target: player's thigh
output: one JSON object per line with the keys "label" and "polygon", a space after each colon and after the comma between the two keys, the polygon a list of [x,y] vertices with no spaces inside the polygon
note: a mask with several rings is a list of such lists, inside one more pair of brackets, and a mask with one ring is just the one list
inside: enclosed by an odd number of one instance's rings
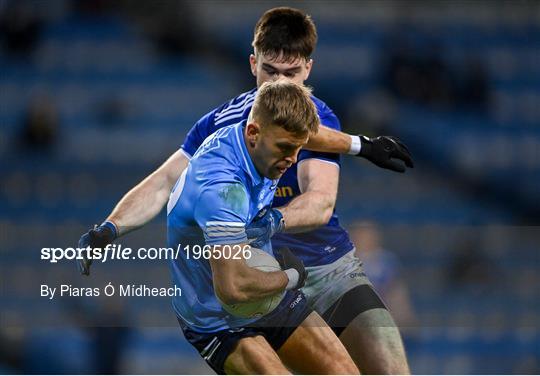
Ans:
{"label": "player's thigh", "polygon": [[[368,278],[364,272],[362,262],[351,251],[331,264],[307,268],[310,274],[303,290],[310,304],[324,319],[342,341],[361,372],[370,374],[379,373],[408,373],[408,367],[399,331],[385,305],[374,290]],[[344,330],[348,331],[342,336]]]}
{"label": "player's thigh", "polygon": [[345,328],[341,333],[339,337],[342,342],[363,374],[408,374],[410,373],[400,332],[388,310],[384,308],[376,308],[359,313]]}
{"label": "player's thigh", "polygon": [[226,374],[290,374],[270,345],[262,335],[251,337],[246,337],[239,340],[234,349],[227,357],[224,364],[224,369]]}
{"label": "player's thigh", "polygon": [[354,250],[351,251],[330,264],[306,267],[309,273],[305,285],[302,290],[306,297],[310,306],[322,316],[328,309],[346,293],[358,286],[369,284],[371,283],[364,272],[362,263],[354,254]]}
{"label": "player's thigh", "polygon": [[359,374],[358,370],[348,353],[333,331],[316,312],[312,312],[292,334],[278,351],[278,355],[289,368],[298,373],[307,374]]}

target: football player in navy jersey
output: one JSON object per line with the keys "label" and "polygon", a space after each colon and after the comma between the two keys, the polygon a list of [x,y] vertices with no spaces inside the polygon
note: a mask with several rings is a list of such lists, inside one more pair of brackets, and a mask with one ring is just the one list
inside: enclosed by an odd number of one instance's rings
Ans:
{"label": "football player in navy jersey", "polygon": [[[381,167],[403,172],[405,168],[399,161],[412,168],[412,159],[406,147],[394,137],[379,137],[372,139],[341,133],[339,120],[328,106],[318,98],[312,97],[316,105],[321,125],[317,134],[309,139],[308,143],[298,156],[298,163],[290,167],[283,175],[276,190],[273,207],[263,211],[249,225],[246,231],[255,246],[271,238],[274,250],[286,245],[303,261],[309,272],[303,291],[314,309],[322,315],[338,335],[362,373],[375,374],[408,374],[409,370],[399,331],[385,306],[373,289],[362,268],[362,264],[354,255],[354,247],[347,233],[340,225],[334,210],[339,180],[339,155],[332,153],[348,153],[362,156]],[[252,106],[257,88],[227,102],[201,118],[189,132],[182,147],[159,168],[142,182],[126,194],[103,224],[83,235],[80,246],[99,247],[111,242],[117,237],[145,224],[157,215],[165,205],[173,186],[197,149],[207,137],[219,129],[246,119]],[[254,52],[250,57],[251,70],[257,81],[257,87],[266,82],[284,78],[300,84],[308,79],[313,63],[311,56],[317,41],[316,27],[310,17],[298,10],[290,8],[276,8],[268,11],[257,22],[253,42]],[[85,260],[79,264],[82,274],[88,274],[91,260]]]}

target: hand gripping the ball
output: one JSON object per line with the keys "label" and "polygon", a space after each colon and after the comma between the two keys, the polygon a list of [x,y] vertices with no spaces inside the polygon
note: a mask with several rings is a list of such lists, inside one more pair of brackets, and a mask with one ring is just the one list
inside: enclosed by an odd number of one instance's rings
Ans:
{"label": "hand gripping the ball", "polygon": [[282,232],[285,226],[283,216],[279,210],[274,208],[263,208],[246,228],[246,235],[251,246],[257,248],[262,248],[265,244],[269,242],[271,237],[276,233]]}
{"label": "hand gripping the ball", "polygon": [[279,254],[277,258],[282,268],[289,278],[289,282],[286,289],[289,290],[302,288],[304,285],[308,275],[308,272],[305,268],[303,261],[295,255],[292,252],[288,247],[284,247],[279,250]]}

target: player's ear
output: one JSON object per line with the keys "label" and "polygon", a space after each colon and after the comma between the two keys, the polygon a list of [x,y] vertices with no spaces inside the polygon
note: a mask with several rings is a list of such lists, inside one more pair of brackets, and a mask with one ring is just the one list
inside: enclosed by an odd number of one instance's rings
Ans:
{"label": "player's ear", "polygon": [[261,129],[260,128],[259,124],[255,122],[249,122],[246,126],[246,138],[248,142],[251,147],[255,147],[259,138]]}
{"label": "player's ear", "polygon": [[313,59],[308,59],[305,66],[306,70],[304,80],[307,80],[310,74],[313,64]]}
{"label": "player's ear", "polygon": [[253,75],[254,76],[256,77],[257,75],[257,60],[255,55],[254,54],[250,54],[249,60],[250,64],[250,68]]}

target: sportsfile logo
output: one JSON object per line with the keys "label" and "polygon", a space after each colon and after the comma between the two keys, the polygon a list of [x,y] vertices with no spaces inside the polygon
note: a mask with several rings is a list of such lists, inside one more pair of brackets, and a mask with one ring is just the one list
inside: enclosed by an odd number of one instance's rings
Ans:
{"label": "sportsfile logo", "polygon": [[146,260],[160,260],[177,259],[180,252],[184,252],[186,247],[182,248],[179,244],[177,248],[162,247],[156,248],[152,247],[148,248],[143,247],[136,249],[125,247],[120,244],[109,244],[102,248],[92,248],[89,246],[83,248],[77,247],[59,248],[61,247],[41,248],[41,260],[49,261],[51,263],[56,263],[61,260],[81,260],[85,259],[104,262],[111,260],[131,260],[135,259]]}

